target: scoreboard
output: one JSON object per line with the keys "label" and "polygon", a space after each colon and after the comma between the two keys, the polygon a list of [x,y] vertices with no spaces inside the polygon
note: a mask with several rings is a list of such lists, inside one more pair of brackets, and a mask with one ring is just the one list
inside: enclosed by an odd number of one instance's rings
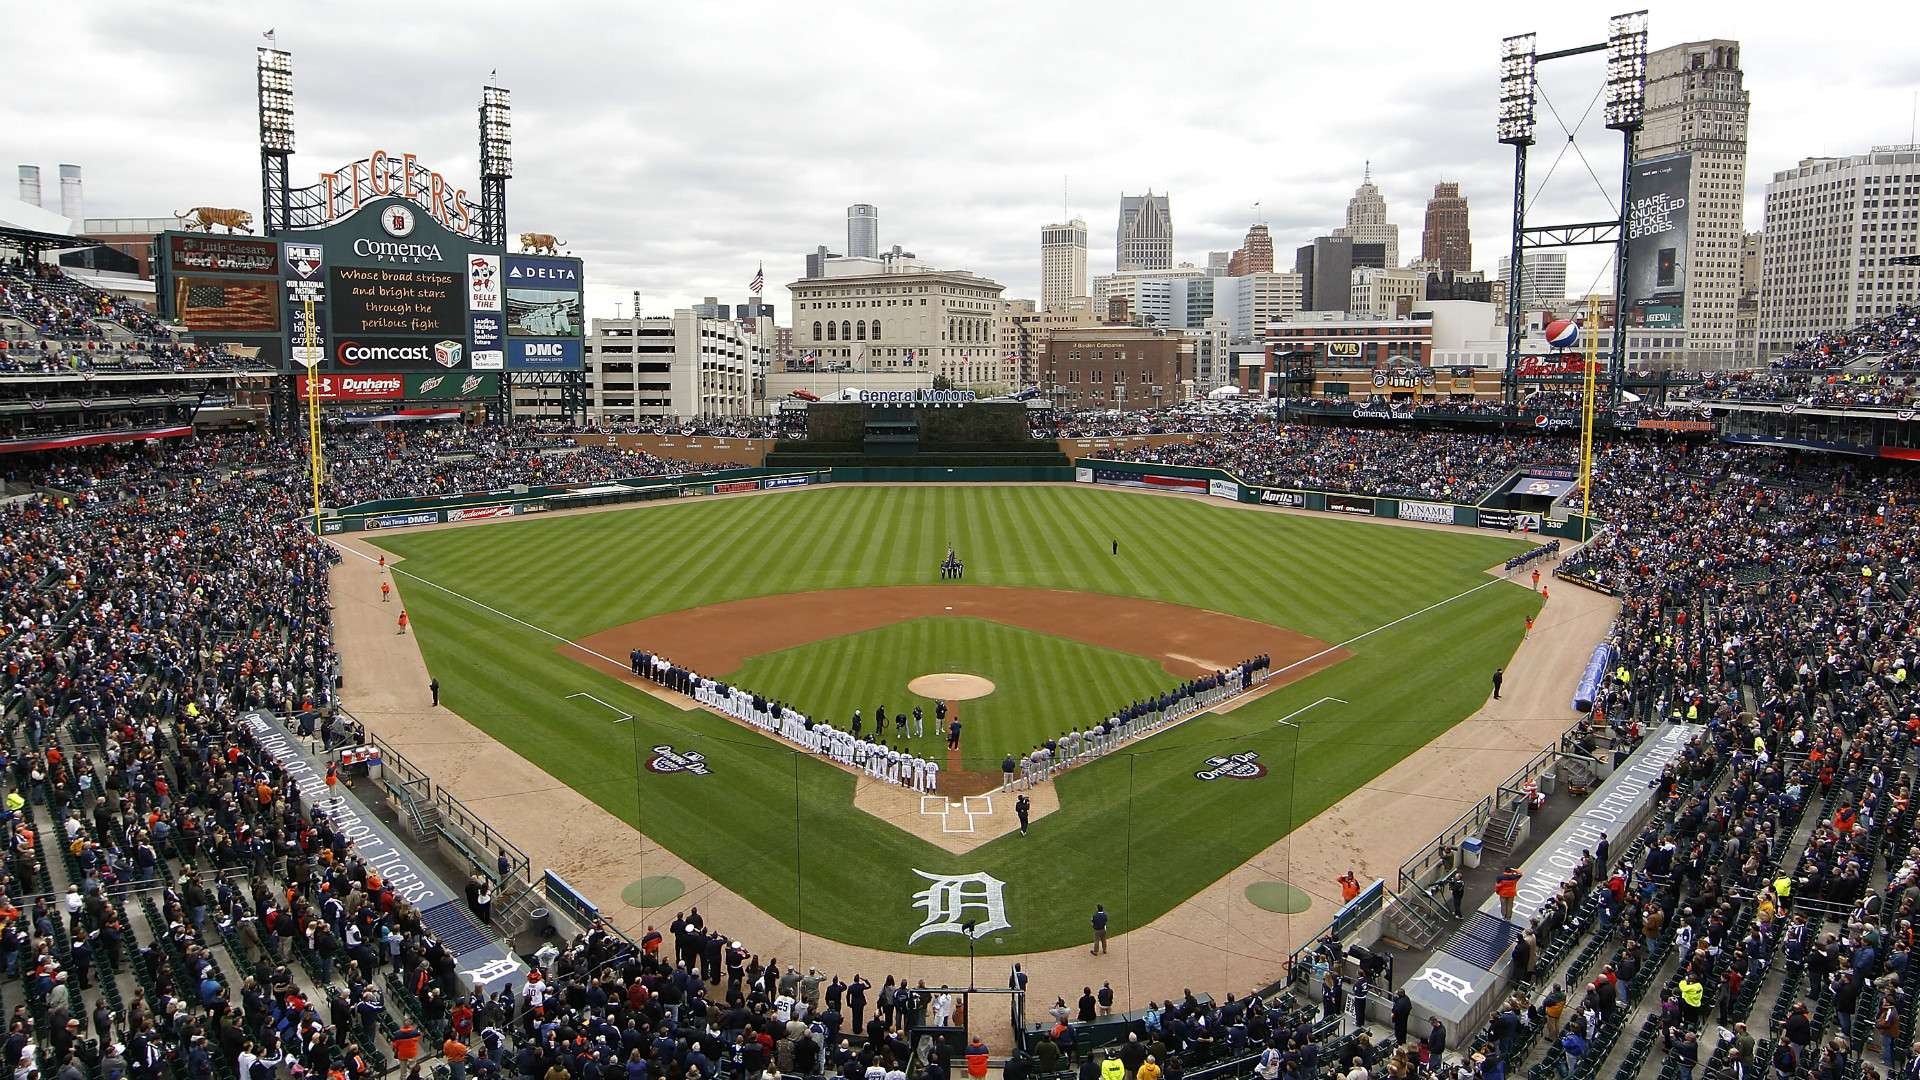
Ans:
{"label": "scoreboard", "polygon": [[445,387],[497,392],[499,378],[467,379],[469,372],[578,371],[583,367],[583,268],[579,258],[513,255],[448,228],[414,198],[396,194],[372,199],[324,227],[290,231],[274,238],[182,232],[163,233],[155,242],[157,289],[163,316],[177,322],[192,340],[242,349],[287,371],[352,374],[356,386],[396,387],[410,396],[430,372],[463,376],[432,384],[438,397]]}

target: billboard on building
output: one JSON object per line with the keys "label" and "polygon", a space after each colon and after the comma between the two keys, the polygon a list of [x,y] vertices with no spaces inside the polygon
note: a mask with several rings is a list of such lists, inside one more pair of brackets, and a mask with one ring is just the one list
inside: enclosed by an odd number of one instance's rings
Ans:
{"label": "billboard on building", "polygon": [[1668,330],[1682,329],[1685,325],[1683,298],[1688,268],[1687,261],[1690,220],[1689,194],[1692,166],[1691,154],[1679,154],[1634,163],[1631,170],[1628,211],[1626,317],[1628,326]]}

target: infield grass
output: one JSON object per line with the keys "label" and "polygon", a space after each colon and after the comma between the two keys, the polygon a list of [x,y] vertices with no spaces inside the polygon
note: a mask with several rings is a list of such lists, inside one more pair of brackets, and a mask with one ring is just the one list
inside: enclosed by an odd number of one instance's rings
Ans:
{"label": "infield grass", "polygon": [[783,698],[844,728],[857,707],[870,733],[878,705],[886,705],[889,717],[885,741],[898,747],[893,716],[919,705],[924,713],[923,737],[905,740],[911,751],[946,765],[945,736],[934,719],[936,701],[907,692],[907,683],[920,675],[943,672],[975,674],[995,683],[994,693],[960,703],[963,763],[968,770],[997,772],[1006,753],[1024,753],[1045,740],[1112,712],[1116,705],[1150,696],[1179,684],[1179,679],[1147,658],[975,618],[920,618],[869,631],[840,636],[751,658],[725,680],[748,688],[777,687]]}
{"label": "infield grass", "polygon": [[[978,942],[981,954],[1047,949],[1089,941],[1091,905],[1105,903],[1115,934],[1147,923],[1425,743],[1483,704],[1491,670],[1507,663],[1539,598],[1524,586],[1490,581],[1482,572],[1528,546],[1514,539],[1261,512],[1133,493],[1056,487],[820,487],[740,499],[690,500],[620,511],[377,538],[378,544],[407,560],[395,575],[445,705],[768,912],[810,933],[893,951],[966,953],[958,934],[906,941],[922,920],[911,899],[926,883],[913,873],[987,873],[1004,882],[1009,928]],[[969,584],[1077,589],[1189,604],[1285,626],[1335,645],[1387,625],[1349,647],[1352,657],[1226,715],[1206,716],[1060,778],[1060,808],[1027,836],[1004,836],[962,857],[854,809],[851,776],[705,712],[682,712],[560,652],[555,639],[477,608],[458,592],[569,640],[656,614],[744,597],[829,588],[926,583],[949,542],[966,558]],[[980,662],[953,663],[937,635],[920,641],[911,623],[848,638],[882,635],[886,655],[836,657],[844,672],[817,673],[813,657],[775,654],[749,661],[741,674],[793,670],[794,686],[754,686],[826,716],[836,694],[903,702],[905,677],[938,670],[979,670]],[[713,776],[655,775],[639,765],[654,744],[706,753]],[[1196,781],[1207,756],[1256,752],[1269,773],[1256,781]],[[1060,731],[1081,701],[1127,701],[1135,690],[1062,690],[1046,723]],[[1052,649],[1008,652],[1009,682],[1041,683]],[[1349,700],[1304,714],[1300,731],[1274,721],[1326,695]],[[1272,956],[1269,946],[1223,926],[1222,946]],[[617,727],[604,707],[565,695],[587,691],[636,717]],[[813,684],[830,700],[817,707],[800,693]],[[832,641],[787,651],[823,655]]]}

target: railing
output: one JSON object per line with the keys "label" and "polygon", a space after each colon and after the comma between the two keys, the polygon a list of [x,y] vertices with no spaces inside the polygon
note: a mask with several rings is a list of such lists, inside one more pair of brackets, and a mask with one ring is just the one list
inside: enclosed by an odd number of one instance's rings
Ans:
{"label": "railing", "polygon": [[[442,786],[438,791],[434,801],[440,806],[442,827],[456,830],[467,838],[467,842],[479,850],[466,852],[469,859],[485,874],[499,879],[502,885],[515,878],[525,881],[531,881],[530,859],[524,851],[496,831]],[[502,876],[497,864],[487,864],[484,857],[489,853],[497,853],[506,857],[509,864],[506,873]]]}
{"label": "railing", "polygon": [[375,734],[343,708],[339,711],[359,725],[365,735],[365,741],[380,751],[379,779],[382,783],[405,791],[410,798],[423,802],[429,802],[433,799],[434,789],[430,776],[411,762],[388,742]]}
{"label": "railing", "polygon": [[1447,865],[1453,852],[1465,838],[1481,833],[1491,820],[1495,809],[1495,797],[1489,794],[1443,829],[1436,837],[1421,848],[1400,867],[1396,892],[1425,888],[1426,876],[1437,867]]}

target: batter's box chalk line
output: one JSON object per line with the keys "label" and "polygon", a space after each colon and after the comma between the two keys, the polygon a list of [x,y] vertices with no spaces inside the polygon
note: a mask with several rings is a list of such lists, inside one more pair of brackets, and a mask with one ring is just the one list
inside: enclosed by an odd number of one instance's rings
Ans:
{"label": "batter's box chalk line", "polygon": [[[989,795],[967,795],[958,803],[943,796],[928,794],[921,797],[920,813],[925,816],[941,818],[943,834],[970,834],[975,832],[974,819],[976,815],[992,815],[992,802]],[[956,827],[955,817],[962,818],[963,827]]]}

